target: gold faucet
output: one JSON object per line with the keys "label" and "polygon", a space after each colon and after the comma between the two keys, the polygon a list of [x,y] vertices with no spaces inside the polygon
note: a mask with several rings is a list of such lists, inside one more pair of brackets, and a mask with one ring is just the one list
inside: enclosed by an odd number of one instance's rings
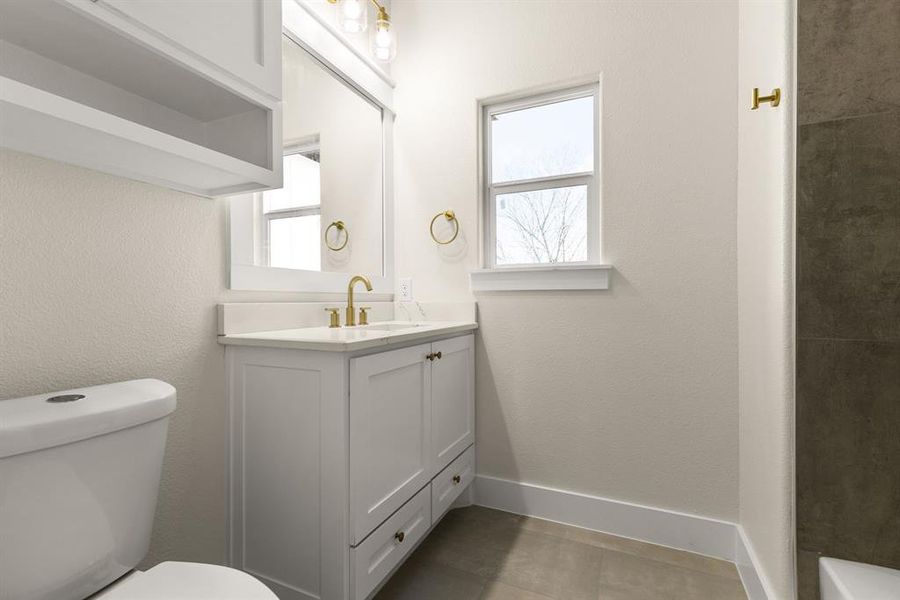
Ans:
{"label": "gold faucet", "polygon": [[348,286],[348,303],[346,309],[346,315],[345,322],[346,326],[356,326],[356,318],[353,300],[354,300],[354,285],[358,282],[362,282],[368,291],[372,291],[372,285],[370,281],[367,277],[360,275],[356,275],[350,279]]}

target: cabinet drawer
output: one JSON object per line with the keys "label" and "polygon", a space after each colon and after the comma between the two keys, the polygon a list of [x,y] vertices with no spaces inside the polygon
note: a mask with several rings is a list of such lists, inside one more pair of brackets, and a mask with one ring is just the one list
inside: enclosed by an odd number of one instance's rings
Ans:
{"label": "cabinet drawer", "polygon": [[429,531],[431,524],[431,486],[427,485],[355,548],[351,548],[351,571],[353,579],[352,596],[353,600],[364,600],[410,552],[417,543]]}
{"label": "cabinet drawer", "polygon": [[432,483],[432,522],[436,522],[474,479],[475,471],[475,459],[474,444],[466,450],[435,477]]}

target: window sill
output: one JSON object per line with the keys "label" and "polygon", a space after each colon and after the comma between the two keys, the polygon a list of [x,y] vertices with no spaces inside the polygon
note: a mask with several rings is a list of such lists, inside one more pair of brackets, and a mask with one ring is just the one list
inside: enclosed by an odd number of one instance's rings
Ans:
{"label": "window sill", "polygon": [[576,265],[541,266],[531,267],[514,267],[478,270],[470,273],[470,284],[472,292],[493,291],[569,290],[605,290],[609,288],[609,276],[613,266],[597,264],[581,264]]}

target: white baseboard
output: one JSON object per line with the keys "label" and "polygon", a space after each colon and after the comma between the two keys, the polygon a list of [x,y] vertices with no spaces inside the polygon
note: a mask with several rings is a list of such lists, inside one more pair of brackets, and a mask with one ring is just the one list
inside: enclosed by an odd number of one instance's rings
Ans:
{"label": "white baseboard", "polygon": [[740,527],[730,522],[594,496],[479,475],[475,479],[475,504],[505,511],[544,519],[735,562],[750,600],[774,600],[774,596],[768,596],[753,554]]}
{"label": "white baseboard", "polygon": [[748,600],[769,600],[775,598],[770,586],[761,572],[756,555],[741,525],[735,525],[735,552],[734,561],[740,575]]}

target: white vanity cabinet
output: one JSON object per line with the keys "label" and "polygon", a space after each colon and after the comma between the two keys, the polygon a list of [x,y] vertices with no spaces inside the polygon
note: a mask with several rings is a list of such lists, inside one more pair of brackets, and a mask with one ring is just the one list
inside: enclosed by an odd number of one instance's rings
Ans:
{"label": "white vanity cabinet", "polygon": [[230,345],[226,347],[230,417],[229,563],[262,579],[284,599],[364,600],[368,599],[452,505],[474,479],[474,334],[468,333],[357,351],[326,351]]}
{"label": "white vanity cabinet", "polygon": [[205,196],[225,195],[280,186],[282,158],[281,102],[281,0],[3,0],[0,4],[0,143],[4,147]]}

